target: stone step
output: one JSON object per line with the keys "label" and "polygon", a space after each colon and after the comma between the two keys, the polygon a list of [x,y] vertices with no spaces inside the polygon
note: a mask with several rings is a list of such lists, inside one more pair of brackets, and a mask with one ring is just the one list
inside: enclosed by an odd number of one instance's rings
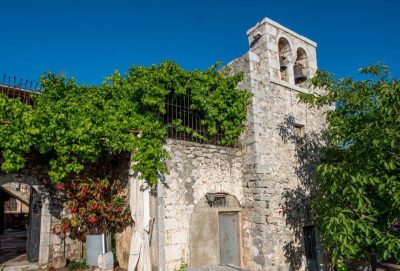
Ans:
{"label": "stone step", "polygon": [[1,264],[0,267],[0,271],[31,271],[40,270],[39,266],[36,264],[32,263],[30,264],[18,265],[12,266],[14,265],[1,267]]}

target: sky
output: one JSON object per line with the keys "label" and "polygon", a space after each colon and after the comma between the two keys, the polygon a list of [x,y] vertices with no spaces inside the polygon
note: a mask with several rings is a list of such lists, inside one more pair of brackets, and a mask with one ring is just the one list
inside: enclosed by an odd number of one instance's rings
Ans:
{"label": "sky", "polygon": [[269,18],[318,43],[317,56],[319,69],[333,72],[337,77],[356,76],[359,68],[382,61],[388,65],[395,77],[400,77],[400,0],[394,0],[284,0],[126,0],[0,0],[0,82],[5,74],[31,80],[39,78],[47,71],[76,78],[79,83],[100,84],[104,78],[117,70],[124,74],[134,64],[146,66],[159,63],[165,60],[173,60],[186,69],[204,69],[219,61],[226,63],[243,54],[248,50],[246,31],[265,17]]}

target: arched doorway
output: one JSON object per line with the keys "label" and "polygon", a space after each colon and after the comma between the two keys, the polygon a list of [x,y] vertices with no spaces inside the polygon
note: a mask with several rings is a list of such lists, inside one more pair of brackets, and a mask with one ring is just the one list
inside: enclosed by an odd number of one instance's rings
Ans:
{"label": "arched doorway", "polygon": [[[27,215],[20,215],[20,218],[26,217],[26,221],[22,221],[15,219],[16,223],[26,223],[26,229],[25,236],[23,235],[23,231],[19,231],[19,234],[13,236],[11,231],[11,235],[2,234],[2,238],[9,238],[9,241],[0,243],[0,251],[1,249],[1,245],[5,246],[14,240],[15,244],[19,250],[18,243],[25,240],[26,247],[25,251],[26,255],[21,257],[13,262],[11,258],[7,260],[14,265],[25,264],[30,262],[34,262],[40,267],[47,265],[49,258],[49,251],[51,219],[49,208],[49,194],[46,188],[35,178],[31,176],[15,174],[0,176],[0,185],[3,194],[8,194],[7,198],[14,198],[28,206]],[[13,184],[23,184],[24,190],[26,187],[30,187],[29,198],[23,198],[23,194],[16,189],[14,191]],[[3,200],[1,208],[3,215],[2,227],[4,224],[4,200]]]}
{"label": "arched doorway", "polygon": [[239,202],[234,196],[224,193],[207,193],[196,205],[191,217],[190,226],[190,233],[189,240],[190,254],[189,267],[199,267],[209,265],[217,265],[226,264],[238,266],[242,266],[241,238],[242,234],[241,209]]}

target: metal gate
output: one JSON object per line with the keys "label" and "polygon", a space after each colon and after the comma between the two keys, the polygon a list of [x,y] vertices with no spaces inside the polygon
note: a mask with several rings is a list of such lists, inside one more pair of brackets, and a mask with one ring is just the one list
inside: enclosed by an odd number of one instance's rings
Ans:
{"label": "metal gate", "polygon": [[225,213],[221,212],[218,216],[219,216],[219,233],[220,255],[220,264],[232,264],[240,267],[240,257],[239,222],[239,217],[238,213]]}
{"label": "metal gate", "polygon": [[40,195],[33,189],[31,189],[30,201],[29,206],[29,220],[27,240],[27,257],[29,262],[37,262],[39,257],[40,234],[41,224],[41,219],[42,201]]}

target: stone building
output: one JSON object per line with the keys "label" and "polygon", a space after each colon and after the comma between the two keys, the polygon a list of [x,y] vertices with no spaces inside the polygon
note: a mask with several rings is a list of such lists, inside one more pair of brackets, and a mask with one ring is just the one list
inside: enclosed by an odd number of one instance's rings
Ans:
{"label": "stone building", "polygon": [[[190,269],[213,265],[228,264],[252,270],[324,270],[324,263],[317,236],[308,212],[308,200],[313,187],[309,172],[318,160],[318,151],[325,122],[324,113],[327,108],[315,109],[298,102],[297,93],[315,91],[310,89],[305,80],[315,74],[317,68],[316,43],[269,19],[265,18],[247,32],[249,50],[245,54],[229,63],[221,72],[235,73],[244,72],[244,79],[239,85],[253,94],[245,130],[237,147],[226,147],[180,140],[171,135],[165,146],[171,157],[167,164],[170,173],[161,177],[156,188],[152,189],[149,203],[151,226],[149,233],[152,270],[167,271],[178,269],[182,262],[187,263]],[[49,267],[59,256],[74,260],[82,254],[82,246],[77,242],[54,235],[51,229],[60,220],[53,214],[54,206],[39,179],[46,175],[33,167],[28,171],[15,175],[0,174],[0,185],[18,180],[32,186],[41,196],[41,218],[38,262],[41,267]],[[130,251],[132,228],[128,227],[124,232],[117,234],[116,243],[117,260],[122,267],[127,268]],[[126,181],[134,181],[134,175],[126,174]],[[126,172],[130,168],[128,164],[122,171]]]}
{"label": "stone building", "polygon": [[[168,166],[170,173],[162,177],[150,205],[151,215],[155,220],[151,236],[152,270],[168,271],[177,269],[183,261],[191,268],[224,264],[230,264],[253,270],[324,270],[324,263],[316,234],[308,213],[308,198],[312,190],[312,181],[309,175],[311,169],[318,159],[318,151],[325,122],[324,115],[326,108],[312,109],[297,101],[297,93],[315,91],[308,88],[305,80],[315,74],[317,68],[316,43],[269,19],[265,18],[247,32],[250,50],[228,64],[222,71],[232,73],[243,72],[245,76],[239,87],[253,93],[252,104],[249,109],[245,133],[241,136],[239,147],[231,148],[171,139],[165,145],[171,156]],[[121,263],[126,262],[130,251],[126,249],[117,253]],[[130,240],[122,233],[119,240]]]}

